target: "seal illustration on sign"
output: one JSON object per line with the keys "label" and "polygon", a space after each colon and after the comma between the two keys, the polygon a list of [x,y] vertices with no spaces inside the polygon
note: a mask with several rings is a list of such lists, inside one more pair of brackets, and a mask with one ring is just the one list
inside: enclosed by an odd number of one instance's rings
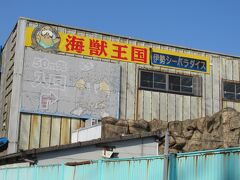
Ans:
{"label": "seal illustration on sign", "polygon": [[50,26],[40,26],[36,28],[35,28],[33,32],[32,37],[33,46],[34,48],[46,51],[48,51],[52,52],[57,51],[57,49],[59,45],[60,41],[60,37],[58,33],[55,29]]}

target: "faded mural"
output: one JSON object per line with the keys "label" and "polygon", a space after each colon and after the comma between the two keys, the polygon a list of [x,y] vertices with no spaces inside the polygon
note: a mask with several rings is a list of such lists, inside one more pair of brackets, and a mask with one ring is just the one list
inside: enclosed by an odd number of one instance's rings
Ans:
{"label": "faded mural", "polygon": [[79,58],[53,54],[36,51],[29,48],[25,50],[24,70],[23,74],[22,91],[21,112],[31,112],[55,115],[71,116],[85,118],[99,118],[107,116],[112,116],[118,118],[119,114],[120,77],[120,65],[111,63],[101,62]]}

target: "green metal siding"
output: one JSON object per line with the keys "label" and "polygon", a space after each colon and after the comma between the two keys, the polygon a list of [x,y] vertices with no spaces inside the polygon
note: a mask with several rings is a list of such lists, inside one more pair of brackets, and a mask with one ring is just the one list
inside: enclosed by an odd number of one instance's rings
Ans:
{"label": "green metal siding", "polygon": [[[164,161],[163,156],[154,156],[152,157],[118,159],[103,159],[91,162],[90,164],[75,166],[56,165],[42,166],[36,166],[20,168],[16,168],[0,169],[0,179],[3,180],[66,180],[77,180],[81,179],[86,180],[163,180],[163,167]],[[240,148],[230,148],[228,149],[224,149],[209,151],[202,151],[190,153],[179,153],[170,155],[169,162],[169,180],[240,180]]]}

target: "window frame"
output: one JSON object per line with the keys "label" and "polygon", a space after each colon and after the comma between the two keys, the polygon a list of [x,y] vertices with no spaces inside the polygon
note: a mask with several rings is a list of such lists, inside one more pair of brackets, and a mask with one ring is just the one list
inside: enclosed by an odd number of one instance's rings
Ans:
{"label": "window frame", "polygon": [[[222,96],[222,100],[224,101],[235,102],[240,102],[240,99],[236,99],[236,93],[237,95],[236,90],[236,86],[237,84],[240,85],[240,81],[230,80],[226,79],[222,79],[222,90],[221,88],[222,94],[221,92]],[[235,89],[234,96],[235,94],[235,99],[229,99],[225,98],[224,93],[225,95],[224,90],[224,83],[233,83],[235,85]]]}
{"label": "window frame", "polygon": [[[190,75],[183,74],[179,73],[172,73],[161,71],[145,69],[139,69],[138,76],[138,89],[141,90],[146,90],[150,91],[159,92],[175,94],[188,96],[201,97],[202,97],[202,89],[201,87],[200,89],[200,93],[198,94],[194,94],[194,84],[193,80],[195,76],[196,77],[200,79],[200,83],[202,83],[202,82],[201,76],[195,75],[194,76]],[[153,86],[154,84],[154,73],[157,73],[165,75],[166,82],[165,89],[166,90],[160,89],[159,89],[152,87],[153,88],[147,87],[142,87],[141,84],[141,73],[142,71],[147,72],[153,73]],[[183,92],[181,90],[181,77],[188,77],[192,78],[192,91],[191,93]],[[171,76],[171,75],[180,77],[180,91],[169,90],[169,76]],[[202,88],[202,84],[201,85]]]}

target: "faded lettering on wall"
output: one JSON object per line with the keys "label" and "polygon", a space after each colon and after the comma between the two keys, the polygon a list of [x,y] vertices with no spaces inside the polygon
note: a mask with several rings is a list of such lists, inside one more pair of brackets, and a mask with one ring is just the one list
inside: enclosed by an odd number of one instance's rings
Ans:
{"label": "faded lettering on wall", "polygon": [[26,51],[24,66],[22,100],[22,105],[21,110],[27,112],[44,113],[54,115],[75,116],[85,118],[93,117],[96,118],[100,118],[106,116],[118,117],[119,111],[120,65],[109,63],[64,56],[35,51],[28,48]]}

